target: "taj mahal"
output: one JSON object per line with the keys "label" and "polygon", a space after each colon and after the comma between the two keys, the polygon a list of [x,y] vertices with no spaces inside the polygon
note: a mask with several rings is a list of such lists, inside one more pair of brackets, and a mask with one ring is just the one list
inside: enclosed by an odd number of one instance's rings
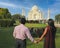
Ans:
{"label": "taj mahal", "polygon": [[[44,17],[43,12],[39,10],[39,9],[35,4],[28,13],[27,20],[29,21],[33,20],[34,21],[41,21],[45,20]],[[48,12],[47,16],[48,15],[46,19],[46,20],[50,18],[50,10],[48,8],[47,12]],[[26,16],[25,15],[25,12],[23,8],[22,10],[22,15]]]}

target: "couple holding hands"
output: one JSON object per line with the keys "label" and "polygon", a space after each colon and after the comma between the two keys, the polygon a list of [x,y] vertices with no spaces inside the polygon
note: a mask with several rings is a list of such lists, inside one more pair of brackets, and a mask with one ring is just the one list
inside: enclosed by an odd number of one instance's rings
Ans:
{"label": "couple holding hands", "polygon": [[13,37],[15,38],[16,42],[16,48],[26,48],[26,37],[27,37],[34,43],[39,43],[45,36],[44,44],[44,48],[55,48],[55,40],[56,28],[54,25],[54,23],[53,19],[49,19],[47,23],[48,23],[48,24],[45,29],[43,33],[39,39],[38,40],[34,40],[30,33],[29,29],[25,26],[26,21],[25,18],[22,18],[20,21],[21,24],[17,26],[14,28]]}

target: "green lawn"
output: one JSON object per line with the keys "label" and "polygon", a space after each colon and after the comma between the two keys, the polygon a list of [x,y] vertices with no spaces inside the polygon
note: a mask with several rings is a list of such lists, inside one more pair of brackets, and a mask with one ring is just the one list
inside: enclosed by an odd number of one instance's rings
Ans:
{"label": "green lawn", "polygon": [[[1,27],[3,28],[1,28],[0,26],[0,48],[15,48],[15,41],[12,35],[14,27],[6,28]],[[43,48],[43,45],[44,41],[41,41],[41,42],[37,44],[33,44],[30,40],[27,40],[27,48]],[[56,38],[56,48],[60,48],[60,35],[59,31],[60,33],[60,28],[57,29]]]}
{"label": "green lawn", "polygon": [[26,26],[29,27],[45,27],[47,25],[45,24],[34,23],[26,23]]}
{"label": "green lawn", "polygon": [[[46,24],[34,23],[26,23],[25,25],[28,27],[45,27],[46,25]],[[15,25],[19,25],[20,24],[17,20],[15,24]]]}

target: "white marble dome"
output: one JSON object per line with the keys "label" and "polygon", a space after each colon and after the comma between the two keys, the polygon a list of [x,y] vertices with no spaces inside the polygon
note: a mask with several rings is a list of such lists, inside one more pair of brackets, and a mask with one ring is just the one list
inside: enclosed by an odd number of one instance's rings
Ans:
{"label": "white marble dome", "polygon": [[35,4],[32,8],[32,10],[38,10],[38,8]]}

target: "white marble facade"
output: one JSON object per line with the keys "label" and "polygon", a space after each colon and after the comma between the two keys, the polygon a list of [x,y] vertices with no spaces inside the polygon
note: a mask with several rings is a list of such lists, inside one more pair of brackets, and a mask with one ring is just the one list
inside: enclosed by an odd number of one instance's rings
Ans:
{"label": "white marble facade", "polygon": [[36,5],[35,4],[29,12],[28,15],[28,20],[35,20],[33,21],[38,20],[43,20],[42,12],[40,11]]}

